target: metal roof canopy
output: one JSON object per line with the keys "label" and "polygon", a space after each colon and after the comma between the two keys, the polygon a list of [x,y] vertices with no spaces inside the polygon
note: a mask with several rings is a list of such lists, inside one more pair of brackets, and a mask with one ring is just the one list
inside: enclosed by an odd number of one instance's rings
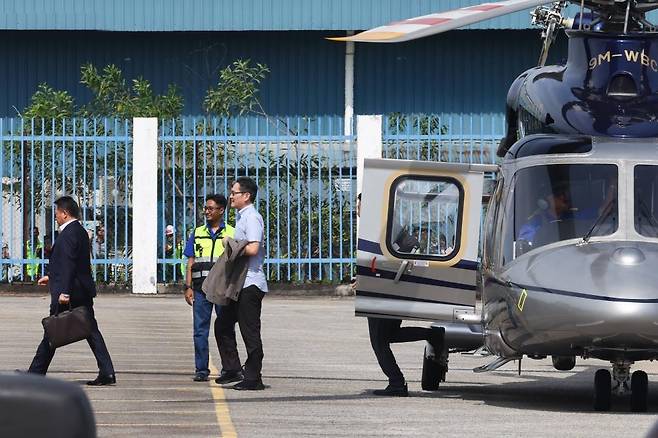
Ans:
{"label": "metal roof canopy", "polygon": [[[3,12],[0,16],[0,29],[9,30],[95,30],[118,31],[270,31],[293,30],[358,30],[367,29],[403,19],[479,4],[481,0],[241,0],[63,0],[55,1],[33,0],[0,0]],[[468,29],[522,29],[530,27],[529,11],[522,11],[466,27]]]}

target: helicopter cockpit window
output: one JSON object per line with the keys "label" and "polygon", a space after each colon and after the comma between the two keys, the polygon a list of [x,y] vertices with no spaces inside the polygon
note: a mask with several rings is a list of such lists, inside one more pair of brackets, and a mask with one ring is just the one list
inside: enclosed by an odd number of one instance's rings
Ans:
{"label": "helicopter cockpit window", "polygon": [[617,195],[617,184],[618,174],[616,165],[590,164],[562,164],[532,167],[519,170],[515,177],[512,206],[506,213],[507,228],[513,230],[512,241],[507,236],[505,245],[511,245],[511,249],[512,259],[536,248],[559,241],[576,238],[608,235],[614,233],[618,226]]}
{"label": "helicopter cockpit window", "polygon": [[637,165],[635,169],[634,179],[635,183],[634,209],[635,227],[636,231],[643,236],[654,238],[658,238],[658,166],[648,165]]}
{"label": "helicopter cockpit window", "polygon": [[392,188],[393,208],[389,213],[389,220],[387,240],[387,245],[392,254],[405,258],[447,260],[457,251],[456,242],[459,243],[458,227],[462,189],[458,182],[450,179],[426,177],[404,177],[396,180]]}

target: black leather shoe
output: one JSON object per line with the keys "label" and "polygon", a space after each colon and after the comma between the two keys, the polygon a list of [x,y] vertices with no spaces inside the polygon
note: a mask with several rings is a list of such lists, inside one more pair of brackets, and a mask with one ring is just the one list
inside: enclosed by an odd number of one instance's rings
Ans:
{"label": "black leather shoe", "polygon": [[404,397],[408,397],[408,388],[406,383],[402,386],[394,386],[388,385],[385,389],[381,390],[374,390],[372,394],[379,396]]}
{"label": "black leather shoe", "polygon": [[116,384],[116,379],[115,375],[103,376],[99,375],[96,379],[91,381],[87,381],[86,384],[90,386],[103,386]]}
{"label": "black leather shoe", "polygon": [[193,379],[193,381],[198,382],[205,382],[209,381],[209,376],[204,373],[196,373]]}
{"label": "black leather shoe", "polygon": [[220,376],[215,379],[215,383],[220,384],[225,384],[242,381],[243,379],[243,373],[240,371],[226,371],[222,370]]}
{"label": "black leather shoe", "polygon": [[232,389],[239,390],[263,390],[266,388],[260,379],[258,380],[243,380],[232,387]]}

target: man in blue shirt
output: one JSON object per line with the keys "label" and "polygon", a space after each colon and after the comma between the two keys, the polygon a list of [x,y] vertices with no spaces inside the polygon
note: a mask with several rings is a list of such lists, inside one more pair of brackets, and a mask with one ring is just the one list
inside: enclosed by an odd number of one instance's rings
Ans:
{"label": "man in blue shirt", "polygon": [[593,227],[596,223],[605,219],[609,219],[607,228],[598,228],[604,233],[612,233],[616,227],[616,208],[617,186],[615,181],[608,183],[605,199],[601,200],[596,197],[584,199],[583,197],[579,198],[575,204],[572,201],[569,186],[565,183],[558,183],[552,188],[551,193],[540,200],[539,207],[525,222],[518,231],[517,241],[526,242],[516,251],[519,255],[531,249],[562,240],[579,237]]}
{"label": "man in blue shirt", "polygon": [[207,223],[197,227],[189,237],[183,254],[188,258],[184,294],[186,302],[193,307],[193,332],[195,355],[195,375],[193,380],[199,382],[208,381],[209,371],[209,353],[208,338],[213,306],[218,319],[220,315],[220,309],[207,300],[201,288],[202,284],[216,260],[221,256],[224,250],[222,239],[226,237],[233,237],[235,231],[233,227],[224,223],[223,218],[227,202],[223,195],[207,195],[203,212]]}
{"label": "man in blue shirt", "polygon": [[574,218],[574,214],[571,208],[571,202],[569,194],[564,186],[559,186],[548,195],[544,201],[545,208],[541,208],[532,215],[525,224],[523,224],[518,233],[518,239],[522,239],[532,243],[535,239],[535,237],[540,230],[548,224],[552,223],[556,223]]}
{"label": "man in blue shirt", "polygon": [[240,177],[232,185],[230,195],[231,207],[237,209],[235,233],[235,240],[249,242],[245,247],[243,255],[249,257],[248,269],[245,282],[236,301],[230,301],[228,305],[221,306],[221,317],[215,320],[215,334],[223,366],[222,374],[215,381],[219,384],[225,384],[239,380],[240,376],[241,364],[238,353],[234,327],[237,321],[247,352],[247,359],[243,368],[243,380],[232,387],[237,390],[261,390],[265,388],[262,382],[261,374],[263,355],[261,336],[261,323],[260,319],[262,300],[268,290],[263,264],[265,258],[264,235],[264,220],[253,205],[258,189],[256,183],[248,177]]}

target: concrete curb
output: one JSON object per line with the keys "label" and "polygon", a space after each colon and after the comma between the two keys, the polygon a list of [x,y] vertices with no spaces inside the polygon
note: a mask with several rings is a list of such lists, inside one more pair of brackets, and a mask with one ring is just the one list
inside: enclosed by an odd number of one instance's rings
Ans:
{"label": "concrete curb", "polygon": [[[277,283],[272,283],[268,285],[270,290],[267,294],[275,296],[289,296],[294,297],[317,296],[350,296],[354,295],[354,291],[349,284],[341,284],[337,285],[327,284],[315,284],[311,283],[301,284]],[[0,295],[35,294],[43,295],[48,293],[48,288],[38,286],[34,283],[29,283],[16,282],[9,284],[0,284]],[[99,295],[112,294],[131,294],[131,287],[127,285],[115,285],[97,284],[97,290]],[[157,289],[157,295],[183,295],[182,284],[158,284]]]}

